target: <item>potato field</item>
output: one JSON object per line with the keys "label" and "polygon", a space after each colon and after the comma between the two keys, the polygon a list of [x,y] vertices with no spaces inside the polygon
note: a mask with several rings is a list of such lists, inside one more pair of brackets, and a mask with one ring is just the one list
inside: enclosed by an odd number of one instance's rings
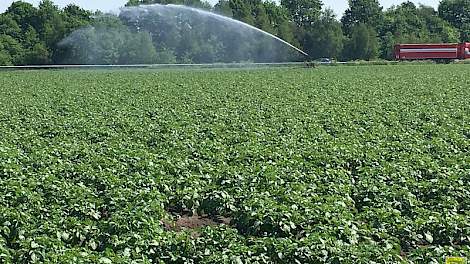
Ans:
{"label": "potato field", "polygon": [[446,256],[470,256],[470,65],[401,65],[397,66],[369,66],[219,70],[88,70],[0,71],[0,263],[410,263],[443,263]]}

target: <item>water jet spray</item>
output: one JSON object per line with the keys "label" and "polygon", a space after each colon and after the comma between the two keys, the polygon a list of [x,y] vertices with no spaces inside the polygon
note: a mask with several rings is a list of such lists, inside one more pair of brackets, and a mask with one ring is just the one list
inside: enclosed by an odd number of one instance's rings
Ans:
{"label": "water jet spray", "polygon": [[221,15],[207,11],[195,8],[182,5],[168,4],[152,4],[150,5],[144,5],[132,7],[127,7],[121,8],[121,12],[130,11],[137,9],[146,13],[153,9],[156,10],[166,10],[164,9],[175,11],[187,11],[196,13],[202,16],[210,17],[222,22],[233,23],[262,34],[269,37],[274,39],[286,45],[295,50],[304,56],[309,57],[307,53],[296,47],[290,43],[272,34],[262,30],[254,26],[248,24],[241,21],[237,20]]}
{"label": "water jet spray", "polygon": [[112,15],[97,17],[92,25],[76,30],[60,42],[59,46],[64,49],[64,58],[62,64],[102,65],[177,64],[247,63],[276,63],[298,61],[304,61],[310,56],[305,52],[279,37],[243,22],[217,14],[191,7],[170,4],[166,5],[154,4],[148,5],[121,8],[117,16]]}

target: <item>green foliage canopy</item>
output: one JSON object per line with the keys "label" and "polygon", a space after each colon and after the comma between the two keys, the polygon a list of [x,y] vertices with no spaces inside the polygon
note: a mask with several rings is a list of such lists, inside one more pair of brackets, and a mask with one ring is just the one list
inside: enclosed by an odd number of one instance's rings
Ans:
{"label": "green foliage canopy", "polygon": [[[346,59],[373,59],[378,57],[385,59],[393,59],[393,45],[400,43],[428,43],[470,41],[470,0],[442,0],[437,11],[430,7],[415,5],[409,1],[384,11],[377,0],[349,0],[349,7],[339,21],[327,10],[322,10],[323,3],[319,0],[283,0],[278,4],[270,1],[254,0],[220,0],[214,7],[202,0],[130,0],[125,6],[136,6],[146,4],[172,4],[192,6],[219,13],[247,23],[279,37],[311,54],[311,59],[326,57]],[[251,47],[238,35],[229,30],[223,37],[207,36],[210,27],[196,21],[192,30],[188,31],[161,19],[147,20],[146,28],[149,34],[135,34],[136,28],[124,20],[109,23],[125,24],[128,28],[117,27],[125,31],[122,35],[131,34],[136,40],[124,41],[120,34],[110,33],[102,38],[117,38],[123,40],[109,41],[109,55],[105,61],[151,62],[155,61],[174,62],[220,62],[253,60],[258,61],[269,61],[273,56],[278,60],[292,60],[291,56],[282,55],[270,42],[258,42],[252,52],[246,52]],[[58,8],[51,0],[42,0],[37,8],[23,1],[15,1],[0,17],[0,33],[2,41],[1,64],[54,64],[68,62],[79,54],[86,54],[75,45],[75,51],[58,44],[67,36],[78,30],[83,30],[96,23],[103,14],[94,14],[75,5],[69,5],[62,9]],[[114,55],[116,50],[125,51],[114,46],[124,44],[130,48],[122,57],[127,59],[118,59]],[[227,50],[231,51],[230,59],[226,54]],[[90,36],[89,43],[97,40]],[[137,50],[149,52],[147,56]],[[153,48],[147,46],[153,42]],[[143,46],[138,46],[139,39]],[[108,23],[111,28],[116,27]]]}

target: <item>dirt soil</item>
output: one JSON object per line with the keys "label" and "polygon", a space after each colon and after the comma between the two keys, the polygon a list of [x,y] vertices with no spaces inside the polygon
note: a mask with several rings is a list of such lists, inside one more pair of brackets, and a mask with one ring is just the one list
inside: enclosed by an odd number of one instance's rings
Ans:
{"label": "dirt soil", "polygon": [[209,226],[225,225],[229,225],[231,221],[231,218],[221,217],[210,217],[207,215],[184,215],[179,217],[176,221],[172,223],[165,222],[165,227],[170,230],[179,231],[186,229],[197,229]]}

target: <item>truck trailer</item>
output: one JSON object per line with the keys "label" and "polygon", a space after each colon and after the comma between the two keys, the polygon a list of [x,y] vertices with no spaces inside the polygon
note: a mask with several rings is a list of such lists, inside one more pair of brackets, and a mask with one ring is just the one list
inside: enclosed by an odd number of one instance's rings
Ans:
{"label": "truck trailer", "polygon": [[396,60],[433,60],[444,61],[459,60],[470,59],[470,43],[454,43],[449,44],[400,44],[395,46],[394,53]]}

